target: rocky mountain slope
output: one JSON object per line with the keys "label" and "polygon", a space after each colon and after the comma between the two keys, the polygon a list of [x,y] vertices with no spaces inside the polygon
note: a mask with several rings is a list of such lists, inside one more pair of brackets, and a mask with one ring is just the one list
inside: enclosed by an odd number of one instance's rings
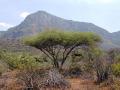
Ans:
{"label": "rocky mountain slope", "polygon": [[103,38],[103,42],[102,46],[106,48],[117,47],[119,47],[120,43],[118,37],[115,36],[119,33],[113,33],[113,34],[108,32],[108,31],[102,28],[91,23],[84,22],[80,22],[69,20],[68,20],[55,16],[44,11],[39,11],[37,12],[32,14],[25,18],[25,20],[20,24],[19,25],[12,28],[8,29],[9,30],[5,32],[1,34],[0,33],[1,38],[10,38],[14,39],[18,38],[17,39],[25,36],[34,35],[47,28],[56,28],[64,30],[78,31],[87,32],[92,32],[96,33],[102,37]]}

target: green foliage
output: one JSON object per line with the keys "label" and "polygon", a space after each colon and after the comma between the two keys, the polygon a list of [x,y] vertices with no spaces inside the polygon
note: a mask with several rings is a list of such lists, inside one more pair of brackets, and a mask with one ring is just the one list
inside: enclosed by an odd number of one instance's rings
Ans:
{"label": "green foliage", "polygon": [[112,66],[113,74],[118,77],[120,77],[120,63],[116,64],[113,64]]}
{"label": "green foliage", "polygon": [[120,60],[120,49],[119,48],[115,48],[110,50],[109,49],[108,54],[113,64],[114,63],[118,63]]}
{"label": "green foliage", "polygon": [[120,52],[119,54],[115,56],[115,61],[114,59],[115,63],[120,63]]}
{"label": "green foliage", "polygon": [[[37,56],[34,56],[27,53],[13,53],[3,52],[1,56],[1,60],[6,63],[9,67],[11,69],[23,69],[21,70],[25,69],[29,69],[28,70],[42,67],[47,63],[41,62],[36,61],[36,58],[38,58]],[[40,59],[39,57],[39,61],[40,61],[41,57]]]}
{"label": "green foliage", "polygon": [[24,41],[27,45],[33,46],[38,48],[47,47],[49,45],[57,45],[70,46],[75,44],[79,45],[83,44],[88,45],[92,45],[96,43],[97,42],[101,41],[100,37],[93,33],[89,32],[70,32],[66,31],[62,32],[64,31],[54,30],[48,30],[50,31],[45,31],[38,34],[37,36],[25,38]]}
{"label": "green foliage", "polygon": [[0,75],[8,70],[8,68],[4,63],[0,62]]}
{"label": "green foliage", "polygon": [[113,61],[112,69],[113,75],[117,76],[115,77],[120,77],[120,55],[119,50],[114,49],[114,50],[111,51],[111,54],[113,58],[112,57]]}

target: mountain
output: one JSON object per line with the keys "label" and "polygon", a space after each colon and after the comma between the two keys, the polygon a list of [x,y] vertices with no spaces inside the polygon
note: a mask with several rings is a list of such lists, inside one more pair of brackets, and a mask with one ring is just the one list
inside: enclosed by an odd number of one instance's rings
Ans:
{"label": "mountain", "polygon": [[47,28],[56,28],[64,30],[78,31],[87,32],[94,32],[98,34],[102,37],[103,41],[103,42],[102,46],[106,48],[115,47],[119,47],[117,43],[114,44],[114,42],[117,42],[113,40],[115,40],[115,38],[113,39],[112,37],[116,36],[115,35],[114,33],[113,35],[106,30],[102,28],[91,23],[84,22],[80,22],[76,21],[68,20],[55,16],[44,11],[39,11],[37,12],[32,14],[26,17],[24,21],[20,24],[19,25],[12,28],[8,29],[8,31],[4,32],[5,33],[1,35],[1,38],[12,38],[12,39],[24,37],[25,36],[34,35]]}
{"label": "mountain", "polygon": [[6,32],[1,30],[0,33],[0,37]]}
{"label": "mountain", "polygon": [[120,45],[120,31],[116,32],[115,32],[111,34],[111,35],[112,39],[111,37],[112,42],[118,45]]}

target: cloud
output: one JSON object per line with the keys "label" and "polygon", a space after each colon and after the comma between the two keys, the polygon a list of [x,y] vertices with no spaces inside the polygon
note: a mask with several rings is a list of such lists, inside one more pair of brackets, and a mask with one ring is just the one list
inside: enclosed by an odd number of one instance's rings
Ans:
{"label": "cloud", "polygon": [[13,27],[13,25],[7,23],[1,22],[0,23],[0,27],[7,27],[5,28],[9,27]]}
{"label": "cloud", "polygon": [[20,15],[20,17],[25,18],[31,13],[27,12],[22,12]]}
{"label": "cloud", "polygon": [[3,22],[0,22],[0,30],[6,30],[11,27],[13,27],[13,25]]}

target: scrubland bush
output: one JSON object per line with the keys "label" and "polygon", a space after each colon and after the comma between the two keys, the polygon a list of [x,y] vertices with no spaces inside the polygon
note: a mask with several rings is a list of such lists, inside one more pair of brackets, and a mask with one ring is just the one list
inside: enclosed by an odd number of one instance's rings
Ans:
{"label": "scrubland bush", "polygon": [[111,61],[113,62],[111,63],[116,63],[117,62],[120,55],[120,49],[118,48],[114,48],[107,51],[107,52],[109,56]]}
{"label": "scrubland bush", "polygon": [[8,71],[8,66],[5,64],[1,62],[0,63],[0,76],[4,73]]}
{"label": "scrubland bush", "polygon": [[115,52],[115,51],[113,52],[118,54],[114,55],[114,59],[115,59],[113,64],[112,65],[112,71],[113,75],[117,76],[115,77],[120,77],[120,53]]}
{"label": "scrubland bush", "polygon": [[114,81],[112,85],[111,84],[111,89],[114,90],[120,90],[120,81],[117,77],[117,79],[114,79]]}
{"label": "scrubland bush", "polygon": [[[24,89],[29,90],[40,90],[40,88],[56,87],[57,88],[67,87],[69,83],[65,80],[64,79],[61,74],[57,71],[53,70],[51,72],[51,67],[48,63],[48,61],[40,60],[42,59],[44,59],[37,56],[33,56],[25,53],[20,54],[22,53],[6,53],[8,52],[4,53],[2,57],[4,62],[8,65],[10,70],[16,70],[17,68],[18,72],[16,76],[16,77],[19,83],[20,82],[24,84],[22,84],[24,88]],[[44,58],[45,60],[45,57]]]}
{"label": "scrubland bush", "polygon": [[[77,75],[77,73],[79,73],[79,69],[80,71],[80,75],[78,76],[82,75],[86,76],[84,78],[90,79],[94,78],[96,80],[97,84],[104,86],[103,85],[107,86],[105,85],[109,85],[113,84],[112,66],[113,64],[111,60],[111,58],[106,52],[101,50],[101,49],[93,47],[94,48],[86,47],[84,48],[80,48],[79,52],[80,51],[79,53],[78,50],[76,54],[75,52],[75,57],[74,55],[72,59],[74,59],[72,63],[69,68],[69,70],[73,71],[72,75],[73,73],[73,75]],[[70,76],[71,73],[69,73]],[[74,73],[75,71],[76,73]]]}
{"label": "scrubland bush", "polygon": [[103,82],[108,79],[111,72],[111,62],[109,60],[109,55],[108,57],[107,53],[103,52],[101,49],[93,47],[94,48],[83,48],[85,52],[84,52],[83,56],[84,54],[84,70],[87,70],[87,72],[94,73],[95,74],[97,78],[96,79],[97,83],[99,83]]}
{"label": "scrubland bush", "polygon": [[97,78],[97,83],[99,83],[104,82],[104,81],[109,79],[109,76],[111,72],[111,61],[110,63],[108,55],[105,54],[98,50],[99,51],[95,51],[95,55],[93,65],[93,69],[95,70]]}
{"label": "scrubland bush", "polygon": [[113,81],[112,86],[113,90],[120,90],[120,63],[115,63],[117,64],[113,64],[112,67],[112,73],[114,78]]}
{"label": "scrubland bush", "polygon": [[50,65],[51,64],[47,61],[43,61],[45,60],[37,56],[34,56],[28,53],[17,53],[3,52],[1,57],[1,61],[7,64],[10,70],[19,69],[20,70],[24,70],[24,69],[28,70],[36,68],[39,68],[47,66],[49,67]]}
{"label": "scrubland bush", "polygon": [[112,67],[113,75],[117,76],[115,77],[120,77],[120,63],[116,64],[113,64]]}
{"label": "scrubland bush", "polygon": [[10,67],[8,68],[13,70],[14,69],[18,69],[29,68],[37,65],[38,63],[35,62],[34,58],[27,54],[23,54],[13,53],[3,53],[2,60]]}
{"label": "scrubland bush", "polygon": [[76,77],[74,78],[79,77],[80,77],[80,76],[82,72],[82,70],[79,64],[74,64],[70,65],[70,66],[67,70],[63,71],[63,74],[68,77],[73,77],[71,78]]}
{"label": "scrubland bush", "polygon": [[42,80],[42,78],[43,78],[45,74],[45,70],[41,69],[43,70],[37,70],[33,69],[35,70],[31,69],[33,70],[24,70],[18,73],[17,77],[19,82],[20,81],[23,83],[24,87],[25,90],[39,90],[39,85]]}
{"label": "scrubland bush", "polygon": [[70,85],[59,72],[60,71],[58,71],[55,69],[42,69],[40,70],[35,70],[27,71],[23,71],[19,73],[18,74],[18,80],[24,83],[24,88],[27,90],[43,90],[49,88],[58,88],[62,89],[65,88],[69,88]]}

